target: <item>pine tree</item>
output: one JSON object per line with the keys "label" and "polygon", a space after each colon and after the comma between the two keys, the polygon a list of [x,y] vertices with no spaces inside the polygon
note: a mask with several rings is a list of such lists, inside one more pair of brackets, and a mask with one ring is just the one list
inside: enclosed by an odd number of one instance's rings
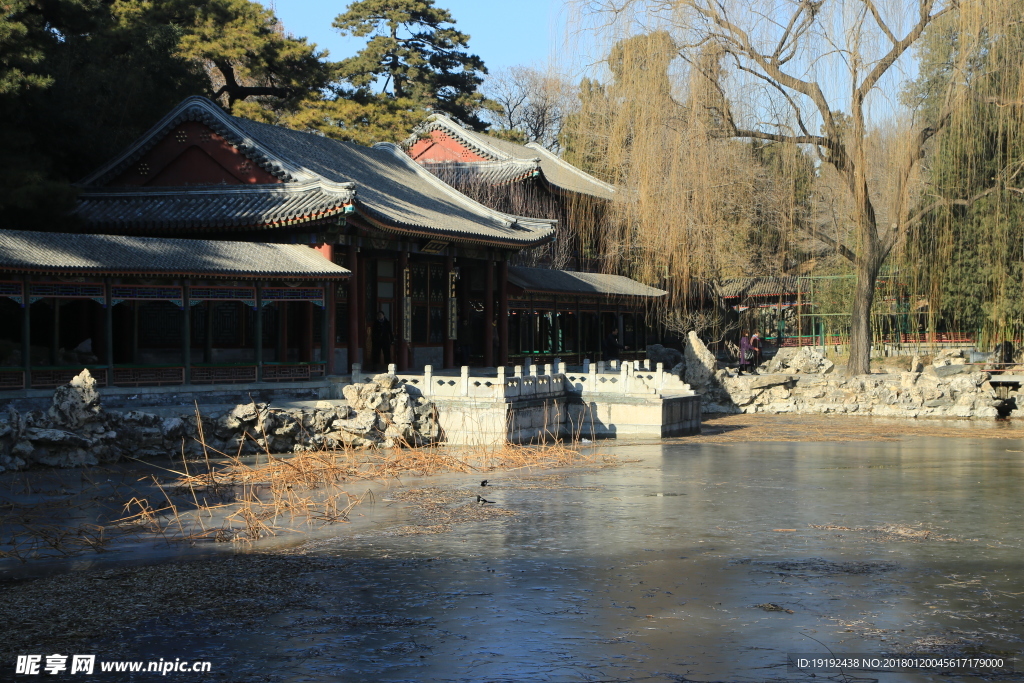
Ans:
{"label": "pine tree", "polygon": [[181,58],[210,67],[213,97],[223,98],[227,108],[250,98],[264,98],[266,106],[294,107],[311,93],[326,87],[334,77],[333,64],[326,61],[326,54],[305,39],[288,36],[272,12],[252,0],[209,0],[199,3],[192,0],[116,0],[111,10],[122,27],[142,25],[182,27],[176,51]]}
{"label": "pine tree", "polygon": [[467,53],[469,36],[455,29],[454,20],[448,10],[435,7],[433,0],[357,0],[332,23],[342,34],[369,38],[366,47],[356,55],[340,62],[338,72],[340,77],[366,96],[373,92],[375,86],[395,100],[409,100],[455,117],[475,129],[484,130],[487,126],[479,117],[480,110],[495,107],[477,91],[487,71],[480,57]]}
{"label": "pine tree", "polygon": [[17,229],[66,225],[75,193],[71,184],[141,134],[182,99],[190,95],[221,96],[221,102],[235,113],[259,118],[302,110],[307,101],[321,98],[320,89],[333,82],[335,68],[312,43],[286,35],[273,14],[252,0],[45,0],[9,0],[0,14],[0,221]]}

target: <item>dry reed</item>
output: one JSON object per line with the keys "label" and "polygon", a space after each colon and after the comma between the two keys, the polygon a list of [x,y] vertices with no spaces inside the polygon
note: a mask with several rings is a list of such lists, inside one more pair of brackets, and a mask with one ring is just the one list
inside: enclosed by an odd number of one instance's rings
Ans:
{"label": "dry reed", "polygon": [[[415,448],[400,442],[394,448],[361,450],[342,445],[332,449],[309,450],[285,456],[273,454],[265,448],[254,457],[242,455],[244,441],[233,455],[209,447],[202,430],[202,419],[197,419],[203,458],[190,463],[182,452],[180,469],[161,468],[163,477],[150,475],[136,482],[119,481],[110,492],[83,470],[81,477],[86,484],[76,498],[84,499],[69,506],[68,499],[0,509],[0,527],[9,533],[0,546],[0,558],[14,558],[24,562],[43,556],[69,556],[112,549],[113,545],[157,539],[164,543],[237,542],[249,543],[285,531],[294,531],[347,522],[355,506],[374,497],[368,483],[396,481],[405,476],[424,476],[447,472],[480,472],[551,468],[594,463],[608,458],[583,451],[578,439],[562,442],[546,428],[540,431],[550,442],[524,446],[509,444],[473,447],[432,446]],[[70,524],[63,514],[70,510],[84,511],[98,499],[124,499],[119,515],[105,523]],[[256,444],[268,443],[260,423],[254,433],[246,432],[245,441]],[[22,485],[25,492],[33,491],[27,478]]]}

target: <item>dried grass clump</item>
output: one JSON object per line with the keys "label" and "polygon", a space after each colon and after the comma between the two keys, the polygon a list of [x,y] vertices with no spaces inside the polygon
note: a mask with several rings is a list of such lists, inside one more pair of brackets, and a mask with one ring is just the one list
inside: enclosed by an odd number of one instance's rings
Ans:
{"label": "dried grass clump", "polygon": [[[204,454],[198,464],[181,455],[181,469],[164,468],[165,477],[150,475],[132,482],[120,481],[109,490],[83,472],[82,477],[89,484],[72,497],[21,507],[12,504],[0,510],[0,527],[11,534],[0,542],[0,558],[14,558],[24,562],[43,556],[69,556],[108,550],[116,544],[157,538],[166,543],[251,542],[287,531],[347,522],[354,507],[374,496],[365,483],[450,472],[485,472],[501,469],[537,469],[609,462],[607,457],[583,451],[578,443],[560,442],[527,446],[506,445],[464,448],[442,446],[364,450],[338,444],[336,448],[302,452],[284,457],[270,453],[266,448],[255,457],[243,457],[244,440],[235,454],[226,454],[207,445],[197,409],[198,439]],[[68,512],[88,516],[98,500],[123,499],[119,514],[105,523],[68,523]],[[258,444],[269,443],[258,434],[246,433],[246,439]],[[349,492],[355,485],[361,493]]]}

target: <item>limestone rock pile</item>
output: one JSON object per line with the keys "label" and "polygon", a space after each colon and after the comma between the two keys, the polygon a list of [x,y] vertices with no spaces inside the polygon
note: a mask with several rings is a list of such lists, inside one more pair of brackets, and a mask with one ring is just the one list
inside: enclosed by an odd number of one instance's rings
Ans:
{"label": "limestone rock pile", "polygon": [[761,365],[758,370],[763,373],[792,375],[799,374],[827,374],[833,372],[835,368],[834,363],[826,358],[818,351],[810,347],[785,347],[778,350],[775,356]]}
{"label": "limestone rock pile", "polygon": [[422,397],[413,396],[405,385],[400,385],[395,375],[378,374],[368,383],[346,385],[343,389],[343,394],[348,402],[352,414],[335,420],[325,438],[337,433],[344,440],[346,434],[355,434],[366,443],[356,444],[362,446],[377,445],[388,447],[405,445],[418,446],[438,442],[441,435],[434,405]]}
{"label": "limestone rock pile", "polygon": [[242,404],[221,413],[203,414],[201,426],[194,413],[165,417],[140,411],[121,413],[103,411],[94,380],[86,369],[68,384],[56,390],[49,410],[20,413],[12,408],[0,414],[0,471],[17,470],[36,464],[61,467],[94,465],[126,458],[171,457],[183,452],[194,457],[203,453],[199,429],[208,448],[231,455],[269,451],[276,454],[345,447],[355,448],[417,446],[437,442],[441,435],[434,406],[421,397],[412,396],[394,375],[377,375],[371,382],[344,387],[347,404],[322,401],[312,408],[276,409],[264,403]]}
{"label": "limestone rock pile", "polygon": [[[885,375],[837,376],[832,363],[812,349],[782,349],[777,356],[761,366],[761,375],[734,376],[728,369],[712,370],[710,354],[697,337],[691,333],[687,351],[687,381],[702,398],[702,412],[707,413],[848,413],[895,417],[961,417],[994,418],[1010,409],[1019,397],[1013,394],[1007,399],[997,398],[988,373],[975,371],[959,351],[947,351],[937,356],[933,363],[923,367],[917,357],[911,362],[912,371]],[[699,370],[691,373],[690,358],[704,358]],[[1024,418],[1024,410],[1017,408],[1009,415]]]}
{"label": "limestone rock pile", "polygon": [[850,378],[830,375],[806,376],[769,375],[724,378],[724,384],[735,406],[735,412],[790,413],[851,413],[893,417],[965,417],[996,418],[1003,401],[997,398],[986,373],[976,372],[943,377],[926,372],[919,373],[907,372],[899,375],[863,375]]}

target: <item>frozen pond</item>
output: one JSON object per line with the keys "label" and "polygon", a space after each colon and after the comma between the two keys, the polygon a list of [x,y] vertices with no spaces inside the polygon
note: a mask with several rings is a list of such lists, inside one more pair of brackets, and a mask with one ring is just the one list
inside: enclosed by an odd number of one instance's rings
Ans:
{"label": "frozen pond", "polygon": [[[123,657],[208,659],[236,680],[331,681],[679,681],[852,680],[907,681],[983,680],[977,672],[958,678],[935,673],[807,674],[786,669],[789,653],[872,654],[915,652],[947,656],[1019,654],[1024,636],[1024,513],[1024,441],[964,437],[891,442],[694,444],[681,440],[651,445],[601,446],[625,464],[571,474],[495,475],[485,490],[469,475],[443,477],[438,484],[464,505],[481,493],[515,515],[456,525],[448,533],[408,534],[419,521],[413,508],[377,502],[377,530],[338,528],[336,535],[278,551],[338,563],[301,578],[308,603],[266,614],[255,627],[243,629],[194,615],[148,625]],[[1021,680],[1015,673],[989,680]]]}

